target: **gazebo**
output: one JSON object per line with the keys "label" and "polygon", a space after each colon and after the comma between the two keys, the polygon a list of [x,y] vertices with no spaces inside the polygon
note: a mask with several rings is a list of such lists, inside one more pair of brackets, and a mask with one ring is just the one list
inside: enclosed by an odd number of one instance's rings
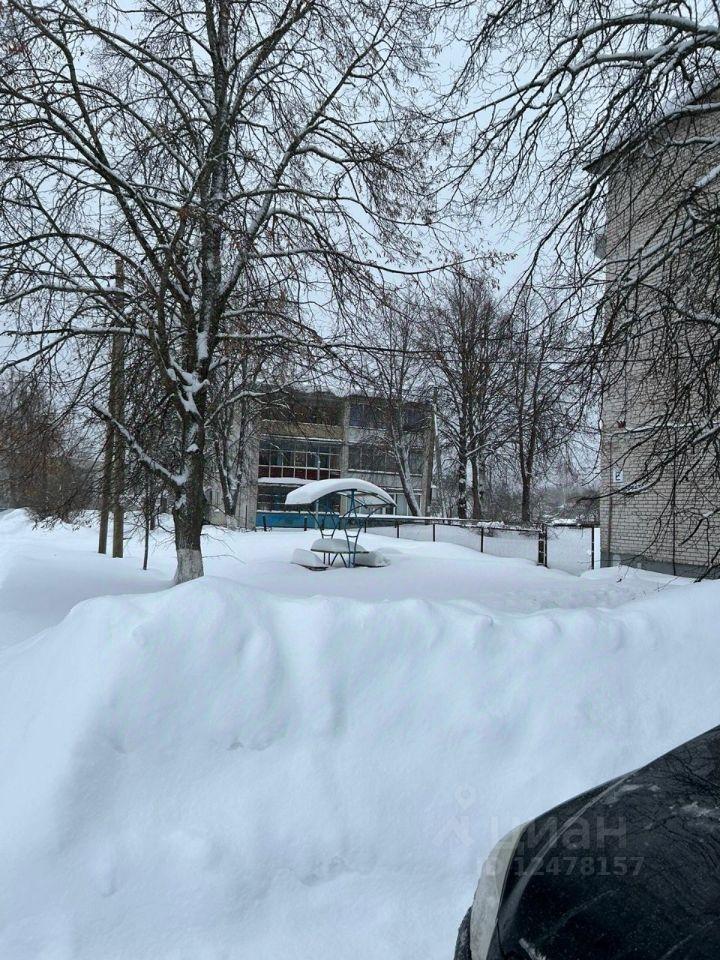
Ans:
{"label": "gazebo", "polygon": [[[328,566],[332,566],[339,556],[345,567],[364,566],[384,566],[388,561],[380,554],[367,550],[358,544],[359,534],[369,516],[386,506],[395,507],[395,501],[385,490],[369,481],[358,478],[347,477],[308,482],[287,494],[285,501],[286,506],[304,507],[312,517],[321,535],[311,546],[309,550],[296,550],[292,561],[312,569],[324,569]],[[333,495],[341,497],[341,507],[335,511],[326,500]]]}

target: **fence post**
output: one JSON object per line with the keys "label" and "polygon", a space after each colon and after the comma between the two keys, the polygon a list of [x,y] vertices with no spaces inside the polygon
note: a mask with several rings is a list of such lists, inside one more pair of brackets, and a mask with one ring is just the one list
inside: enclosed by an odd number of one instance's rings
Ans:
{"label": "fence post", "polygon": [[595,570],[595,535],[594,537],[595,526],[591,524],[590,528],[591,542],[591,570]]}
{"label": "fence post", "polygon": [[267,518],[265,514],[263,514],[263,528],[264,532],[267,532]]}
{"label": "fence post", "polygon": [[399,520],[396,520],[396,538],[398,538],[399,540],[400,534],[400,527]]}
{"label": "fence post", "polygon": [[433,521],[432,526],[432,541],[436,543],[436,525]]}
{"label": "fence post", "polygon": [[304,531],[306,532],[308,528],[308,520],[306,515],[304,518]]}
{"label": "fence post", "polygon": [[480,552],[484,552],[484,527],[480,526]]}
{"label": "fence post", "polygon": [[547,562],[548,558],[547,554],[548,540],[547,528],[546,524],[541,524],[538,536],[538,564],[547,567]]}

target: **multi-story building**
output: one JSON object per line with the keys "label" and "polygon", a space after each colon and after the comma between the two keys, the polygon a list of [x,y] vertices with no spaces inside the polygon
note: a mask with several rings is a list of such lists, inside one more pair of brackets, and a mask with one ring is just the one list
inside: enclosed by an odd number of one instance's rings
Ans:
{"label": "multi-story building", "polygon": [[700,136],[703,124],[718,122],[713,113],[711,117],[655,134],[655,142],[633,152],[632,159],[617,164],[609,182],[606,231],[602,241],[608,284],[632,263],[634,269],[645,268],[642,284],[629,281],[635,300],[614,322],[621,324],[626,314],[633,339],[623,356],[619,351],[614,369],[607,371],[601,422],[601,560],[603,565],[626,563],[662,572],[688,576],[704,575],[720,557],[720,526],[716,512],[720,501],[716,466],[706,461],[712,454],[682,459],[675,454],[690,411],[693,420],[699,420],[700,394],[696,402],[686,386],[681,408],[678,402],[678,376],[688,383],[687,361],[695,351],[703,352],[702,331],[685,326],[682,342],[674,343],[669,319],[680,291],[692,309],[697,298],[688,265],[693,245],[683,245],[670,259],[658,257],[658,265],[647,267],[648,251],[659,247],[675,224],[672,205],[682,189],[696,179],[702,169],[689,149],[677,150],[667,146],[670,141],[681,144],[688,138]]}
{"label": "multi-story building", "polygon": [[[397,462],[382,426],[382,400],[354,394],[343,396],[326,391],[310,392],[295,391],[263,406],[253,441],[247,445],[243,490],[235,519],[241,526],[252,527],[260,523],[282,522],[286,493],[305,482],[347,476],[368,479],[387,490],[396,502],[395,513],[402,515],[410,513]],[[434,435],[432,411],[427,403],[409,402],[403,405],[404,440],[408,451],[409,482],[421,514],[427,513],[431,506]],[[216,489],[210,495],[214,516],[220,520],[225,519],[220,510],[221,499]]]}

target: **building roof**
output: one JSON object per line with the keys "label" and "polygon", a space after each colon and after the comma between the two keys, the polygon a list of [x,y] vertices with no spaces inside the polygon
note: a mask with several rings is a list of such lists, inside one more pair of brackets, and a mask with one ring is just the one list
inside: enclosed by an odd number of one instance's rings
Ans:
{"label": "building roof", "polygon": [[583,164],[585,170],[591,173],[598,169],[620,151],[646,142],[651,135],[668,124],[685,119],[691,116],[700,116],[703,107],[711,103],[713,111],[717,109],[717,103],[720,98],[720,83],[716,80],[695,87],[674,98],[667,96],[663,103],[657,106],[652,116],[647,117],[644,127],[629,129],[624,133],[619,132],[596,153]]}

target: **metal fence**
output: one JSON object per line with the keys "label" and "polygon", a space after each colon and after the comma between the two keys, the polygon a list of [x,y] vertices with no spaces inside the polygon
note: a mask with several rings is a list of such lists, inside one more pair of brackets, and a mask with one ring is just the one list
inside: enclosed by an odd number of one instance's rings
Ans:
{"label": "metal fence", "polygon": [[[508,558],[522,558],[550,568],[578,574],[594,568],[599,557],[599,547],[597,541],[598,527],[591,524],[559,525],[532,525],[516,526],[499,523],[454,518],[401,516],[382,514],[364,518],[364,529],[378,535],[403,539],[459,544],[489,555]],[[258,527],[267,530],[278,527],[309,530],[315,527],[313,515],[285,511],[271,512],[258,513]]]}

